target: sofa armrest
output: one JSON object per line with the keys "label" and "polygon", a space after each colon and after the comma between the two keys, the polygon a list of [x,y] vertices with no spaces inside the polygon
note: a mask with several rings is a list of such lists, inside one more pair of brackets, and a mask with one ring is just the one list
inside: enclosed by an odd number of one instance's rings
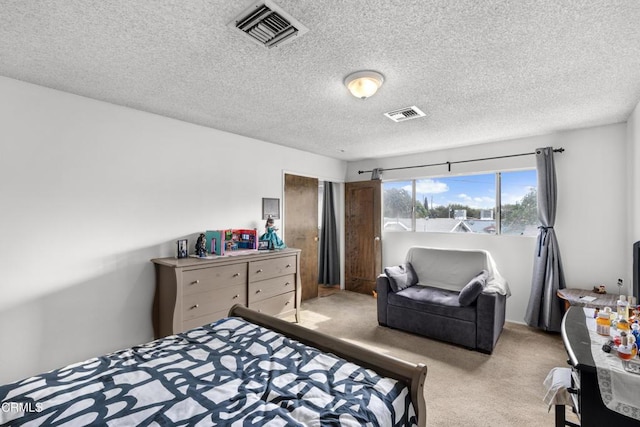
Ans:
{"label": "sofa armrest", "polygon": [[478,350],[490,354],[493,350],[503,328],[505,320],[506,302],[506,296],[496,293],[481,293],[477,299],[477,311],[476,326],[477,330],[476,341],[476,346]]}
{"label": "sofa armrest", "polygon": [[386,326],[387,324],[387,301],[389,293],[393,292],[391,288],[389,278],[384,274],[382,274],[377,277],[376,283],[377,301],[377,311],[378,321],[379,325]]}

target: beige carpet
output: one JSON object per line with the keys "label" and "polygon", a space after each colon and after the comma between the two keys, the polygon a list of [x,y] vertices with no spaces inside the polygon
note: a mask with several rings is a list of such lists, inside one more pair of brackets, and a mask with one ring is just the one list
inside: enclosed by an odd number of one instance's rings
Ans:
{"label": "beige carpet", "polygon": [[[376,315],[376,300],[370,296],[344,291],[302,302],[301,325],[415,363],[421,362],[427,365],[427,418],[429,426],[496,426],[537,427],[554,425],[554,410],[549,411],[543,401],[544,389],[542,383],[550,369],[557,366],[566,366],[567,357],[560,336],[535,330],[524,325],[507,323],[492,355],[487,355],[456,346],[379,326]],[[575,417],[567,411],[569,420],[575,421]]]}

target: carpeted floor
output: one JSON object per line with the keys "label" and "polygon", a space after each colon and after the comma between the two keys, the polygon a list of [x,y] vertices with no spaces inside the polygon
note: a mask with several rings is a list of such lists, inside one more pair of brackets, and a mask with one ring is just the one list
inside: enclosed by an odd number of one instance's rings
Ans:
{"label": "carpeted floor", "polygon": [[[429,426],[446,426],[537,427],[554,425],[554,410],[549,411],[543,400],[544,392],[543,382],[550,369],[557,366],[566,367],[566,356],[560,335],[541,332],[520,324],[507,323],[492,355],[487,355],[445,343],[379,326],[376,315],[376,300],[370,296],[346,291],[341,291],[303,302],[301,320],[303,326],[336,336],[353,343],[415,363],[422,362],[428,366],[427,385],[427,418]],[[568,420],[575,421],[575,416],[567,411]]]}

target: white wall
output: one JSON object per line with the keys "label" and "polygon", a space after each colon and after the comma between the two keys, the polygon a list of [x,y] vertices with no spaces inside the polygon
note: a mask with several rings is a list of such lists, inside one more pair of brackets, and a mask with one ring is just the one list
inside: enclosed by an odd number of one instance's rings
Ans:
{"label": "white wall", "polygon": [[[627,246],[631,249],[634,242],[640,241],[640,197],[638,197],[640,190],[640,103],[638,103],[629,118],[627,124],[627,197],[629,201],[628,216],[628,233]],[[633,253],[628,258],[628,275],[633,276]]]}
{"label": "white wall", "polygon": [[628,209],[629,215],[629,235],[628,246],[632,246],[632,243],[640,240],[640,197],[637,196],[640,191],[640,102],[630,116],[627,123],[627,138],[628,146],[627,157],[628,191],[627,193],[630,204]]}
{"label": "white wall", "polygon": [[0,77],[0,190],[2,207],[0,258],[2,262],[0,273],[0,384],[152,339],[151,311],[154,289],[154,270],[150,258],[173,256],[177,239],[187,237],[191,248],[198,232],[208,229],[256,227],[262,230],[261,201],[263,197],[283,198],[283,171],[343,182],[347,168],[344,162],[57,91]]}
{"label": "white wall", "polygon": [[[370,170],[376,167],[388,168],[445,162],[529,152],[543,146],[564,147],[567,151],[555,155],[558,184],[558,208],[555,230],[558,237],[568,287],[587,288],[603,283],[617,293],[616,281],[618,277],[624,278],[629,287],[631,278],[628,263],[630,248],[627,242],[627,213],[630,208],[627,198],[625,157],[627,148],[626,124],[617,124],[468,147],[378,160],[356,162],[348,164],[347,181],[368,180],[371,174],[358,174],[358,170]],[[502,274],[509,280],[513,296],[507,302],[507,321],[523,322],[529,296],[535,244],[535,237],[475,235],[438,233],[417,233],[385,232],[383,236],[383,265],[390,265],[402,263],[408,246],[417,245],[442,247],[487,249],[491,252]],[[477,173],[498,170],[510,170],[535,167],[535,156],[522,157],[452,165],[452,174]],[[383,172],[383,180],[448,175],[446,166]]]}

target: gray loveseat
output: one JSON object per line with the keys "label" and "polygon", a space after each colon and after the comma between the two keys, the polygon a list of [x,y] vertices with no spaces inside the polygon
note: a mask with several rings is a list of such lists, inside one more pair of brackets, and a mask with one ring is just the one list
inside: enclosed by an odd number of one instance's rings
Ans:
{"label": "gray loveseat", "polygon": [[408,251],[404,265],[385,268],[385,273],[377,278],[377,295],[378,324],[460,345],[489,354],[493,351],[504,325],[505,317],[506,299],[510,294],[507,282],[499,273],[489,252],[482,250],[466,250],[413,247]]}

